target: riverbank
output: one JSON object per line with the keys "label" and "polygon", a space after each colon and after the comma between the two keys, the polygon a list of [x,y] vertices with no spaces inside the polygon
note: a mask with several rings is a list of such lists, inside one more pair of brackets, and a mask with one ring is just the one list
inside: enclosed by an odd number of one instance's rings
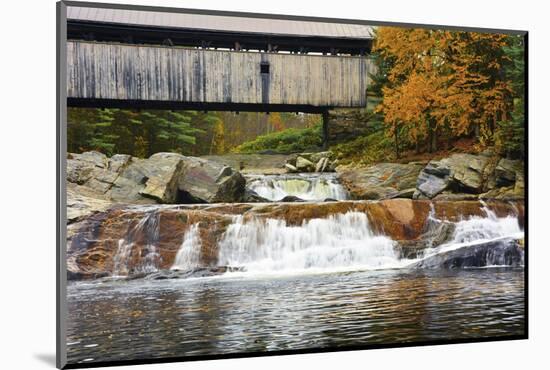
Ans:
{"label": "riverbank", "polygon": [[[245,176],[262,175],[280,175],[279,180],[284,180],[287,173],[304,173],[319,177],[319,173],[334,172],[337,180],[348,194],[348,199],[359,200],[380,200],[394,198],[447,200],[470,200],[483,199],[518,200],[523,199],[525,186],[523,162],[510,160],[495,155],[490,149],[480,154],[461,153],[427,161],[403,163],[379,163],[367,166],[355,165],[340,165],[330,152],[293,154],[289,155],[244,155],[212,156],[204,158],[188,157],[173,153],[158,153],[146,159],[122,155],[106,156],[97,152],[87,152],[80,154],[69,154],[67,161],[68,219],[73,220],[96,210],[103,211],[110,204],[178,204],[234,202],[265,202],[274,200],[259,195],[248,185]],[[271,180],[265,186],[274,186]],[[295,193],[284,194],[296,197]]]}

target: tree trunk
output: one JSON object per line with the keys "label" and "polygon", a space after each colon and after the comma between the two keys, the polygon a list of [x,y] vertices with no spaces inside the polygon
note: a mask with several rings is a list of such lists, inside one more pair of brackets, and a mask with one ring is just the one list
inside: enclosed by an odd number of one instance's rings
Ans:
{"label": "tree trunk", "polygon": [[428,152],[431,153],[435,152],[437,149],[437,128],[435,123],[432,118],[428,118]]}
{"label": "tree trunk", "polygon": [[478,124],[477,123],[474,127],[474,134],[476,139],[479,139],[480,135],[480,125]]}
{"label": "tree trunk", "polygon": [[398,139],[399,131],[399,126],[398,124],[395,128],[394,133],[395,144],[395,148],[396,158],[399,159],[400,159],[399,142],[399,137]]}
{"label": "tree trunk", "polygon": [[433,129],[432,132],[431,148],[432,152],[434,152],[438,150],[437,139],[437,129]]}

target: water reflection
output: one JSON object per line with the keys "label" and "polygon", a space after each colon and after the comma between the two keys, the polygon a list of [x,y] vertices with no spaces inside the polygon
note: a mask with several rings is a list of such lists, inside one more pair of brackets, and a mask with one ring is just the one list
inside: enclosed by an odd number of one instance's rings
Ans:
{"label": "water reflection", "polygon": [[524,334],[524,299],[523,270],[501,269],[480,269],[461,271],[435,271],[408,273],[400,271],[379,271],[284,277],[264,279],[225,278],[149,281],[74,283],[69,286],[68,351],[69,362],[92,361],[109,361],[195,355],[266,351],[449,339],[515,335]]}

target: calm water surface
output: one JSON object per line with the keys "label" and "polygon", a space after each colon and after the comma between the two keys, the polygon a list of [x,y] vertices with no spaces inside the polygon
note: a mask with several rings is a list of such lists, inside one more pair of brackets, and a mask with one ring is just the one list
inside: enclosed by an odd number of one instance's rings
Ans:
{"label": "calm water surface", "polygon": [[491,268],[454,271],[405,272],[398,270],[267,277],[231,277],[149,281],[145,280],[71,283],[68,288],[68,327],[67,350],[69,363],[140,359],[182,356],[332,347],[447,339],[492,337],[524,334],[524,274],[522,269]]}

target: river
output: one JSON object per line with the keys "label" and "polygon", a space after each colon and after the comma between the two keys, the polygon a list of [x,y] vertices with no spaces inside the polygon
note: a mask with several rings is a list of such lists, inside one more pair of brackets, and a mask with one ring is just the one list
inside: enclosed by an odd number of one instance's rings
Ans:
{"label": "river", "polygon": [[482,268],[480,269],[413,271],[392,270],[364,271],[311,274],[269,275],[226,274],[220,277],[150,281],[141,279],[130,281],[100,281],[71,283],[68,288],[68,359],[70,363],[125,360],[253,352],[401,343],[453,339],[524,335],[524,273],[522,268]]}
{"label": "river", "polygon": [[[262,197],[277,201],[290,195],[310,202],[292,204],[236,205],[171,206],[159,205],[122,207],[110,213],[100,214],[79,229],[70,248],[71,262],[103,273],[103,278],[68,282],[67,353],[69,363],[82,363],[330,348],[521,336],[525,335],[525,314],[523,228],[518,209],[514,203],[487,204],[483,202],[453,203],[439,211],[446,218],[439,218],[436,204],[429,202],[400,201],[386,202],[382,213],[376,213],[376,203],[322,201],[326,198],[344,200],[348,196],[333,174],[322,175],[249,176],[249,188]],[[378,216],[393,226],[420,220],[422,233],[414,237],[412,226],[404,230],[414,244],[402,244],[372,227]],[[458,210],[465,210],[453,219],[452,214]],[[413,210],[424,209],[418,218]],[[413,246],[417,252],[406,254]],[[319,213],[305,217],[316,209]]]}

